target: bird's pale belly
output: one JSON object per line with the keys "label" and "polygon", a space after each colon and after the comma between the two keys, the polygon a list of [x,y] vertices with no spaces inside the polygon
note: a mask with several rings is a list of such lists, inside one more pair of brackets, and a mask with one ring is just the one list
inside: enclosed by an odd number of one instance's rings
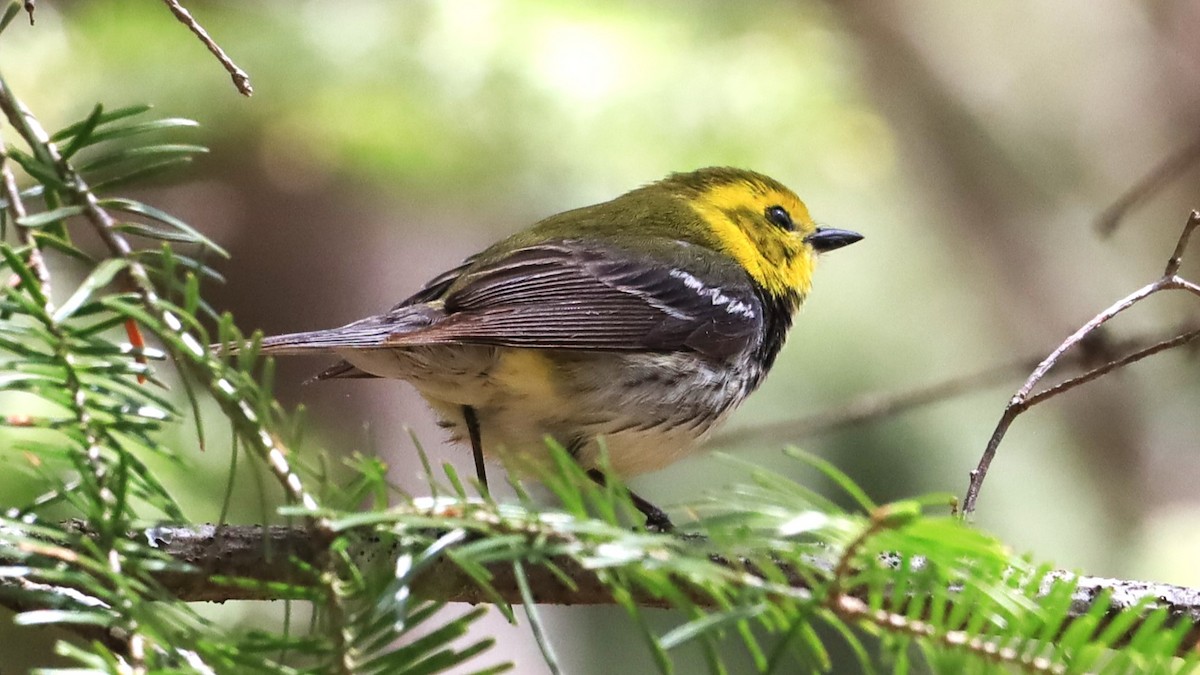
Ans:
{"label": "bird's pale belly", "polygon": [[556,351],[479,346],[439,345],[387,350],[348,351],[340,355],[367,373],[410,381],[437,412],[454,441],[467,441],[462,406],[470,406],[476,410],[484,452],[491,457],[544,459],[548,436],[569,449],[584,467],[596,467],[603,446],[612,470],[625,477],[658,469],[693,452],[701,442],[749,394],[757,378],[751,369],[709,363],[693,354]]}

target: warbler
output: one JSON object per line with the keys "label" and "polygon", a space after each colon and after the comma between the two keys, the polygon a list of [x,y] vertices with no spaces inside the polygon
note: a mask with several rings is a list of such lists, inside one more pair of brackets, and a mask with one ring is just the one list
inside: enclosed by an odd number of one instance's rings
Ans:
{"label": "warbler", "polygon": [[[759,385],[777,357],[796,312],[808,295],[817,255],[861,240],[857,232],[816,226],[803,202],[788,188],[766,175],[733,168],[716,167],[674,174],[608,201],[551,216],[497,243],[435,278],[389,311],[337,328],[269,337],[262,341],[262,353],[273,355],[328,353],[344,359],[316,378],[365,377],[397,378],[411,383],[434,410],[454,440],[471,443],[480,482],[486,485],[484,458],[515,454],[531,459],[547,456],[547,436],[559,442],[601,484],[600,452],[607,452],[607,468],[623,477],[659,469],[690,454]],[[633,494],[650,527],[670,530],[671,522],[661,510]]]}

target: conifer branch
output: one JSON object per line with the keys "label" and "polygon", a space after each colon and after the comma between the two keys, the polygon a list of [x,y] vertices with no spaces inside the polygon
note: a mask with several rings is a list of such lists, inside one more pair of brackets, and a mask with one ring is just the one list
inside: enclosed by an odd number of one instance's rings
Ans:
{"label": "conifer branch", "polygon": [[[315,598],[322,584],[311,574],[326,554],[310,527],[239,525],[157,526],[131,535],[193,569],[190,573],[173,570],[157,573],[155,579],[173,596],[188,602],[223,602],[231,600],[276,600],[290,598]],[[1180,654],[1200,647],[1200,590],[1171,584],[1080,575],[1056,570],[1041,579],[1042,594],[1048,593],[1054,580],[1073,580],[1077,584],[1072,597],[1069,620],[1096,613],[1098,603],[1108,603],[1100,618],[1102,622],[1139,606],[1145,611],[1164,608],[1169,617],[1166,625],[1187,624],[1191,627],[1179,648]],[[600,568],[589,568],[572,556],[562,555],[523,568],[531,595],[540,604],[581,606],[618,604]],[[484,566],[497,596],[486,592],[450,558],[440,557],[425,568],[412,584],[414,595],[435,601],[477,604],[499,600],[511,604],[522,604],[522,591],[512,565],[504,560]],[[393,566],[402,549],[394,542],[383,542],[374,537],[352,539],[355,557],[372,565]],[[849,593],[834,592],[830,597],[831,609],[845,617],[877,622],[890,613],[863,609],[862,600]],[[632,600],[641,607],[666,608],[674,606],[668,598],[636,592]],[[743,564],[730,567],[746,585],[764,582],[762,577],[746,572]],[[786,582],[794,592],[810,591],[805,579],[793,575]],[[930,629],[910,620],[900,632],[928,633]],[[435,509],[422,514],[431,518],[445,517]],[[1126,629],[1130,635],[1140,627],[1135,623]],[[829,561],[825,566],[833,573],[836,562]],[[83,533],[83,526],[77,523],[71,529]],[[710,604],[700,595],[696,601]]]}

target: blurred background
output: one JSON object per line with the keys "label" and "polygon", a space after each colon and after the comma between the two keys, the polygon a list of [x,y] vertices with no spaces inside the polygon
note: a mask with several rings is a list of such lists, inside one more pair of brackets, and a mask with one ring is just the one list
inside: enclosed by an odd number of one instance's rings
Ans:
{"label": "blurred background", "polygon": [[[2,38],[0,69],[17,92],[52,129],[83,117],[91,106],[153,103],[158,115],[197,118],[203,128],[178,140],[212,148],[196,165],[139,190],[137,196],[185,219],[233,252],[217,265],[228,282],[207,292],[217,309],[234,311],[240,327],[274,333],[335,326],[385,309],[470,253],[551,213],[607,199],[673,171],[728,164],[765,172],[797,190],[821,224],[861,231],[867,240],[824,259],[814,290],[769,380],[729,423],[730,440],[712,445],[775,471],[814,481],[779,452],[789,442],[833,461],[878,500],[962,490],[994,425],[1025,373],[936,405],[831,433],[798,438],[779,423],[838,408],[865,396],[898,393],[1047,352],[1100,309],[1158,276],[1196,199],[1200,170],[1189,171],[1128,217],[1109,239],[1096,234],[1099,214],[1154,165],[1193,142],[1200,118],[1200,3],[1091,0],[978,4],[928,1],[622,2],[495,0],[308,2],[195,2],[189,8],[254,81],[254,98],[240,97],[221,68],[160,2],[39,2],[34,28],[20,16]],[[1187,351],[1176,349],[1052,401],[1019,418],[1003,444],[981,498],[977,522],[1022,552],[1086,573],[1199,586],[1200,379]],[[382,381],[301,382],[327,363],[294,359],[279,364],[278,396],[309,409],[311,445],[382,456],[397,484],[417,492],[423,483],[408,428],[434,458],[470,473],[469,452],[447,446],[425,407],[406,384]],[[546,608],[542,611],[560,658],[571,673],[646,672],[653,662],[619,609]],[[702,456],[634,480],[630,487],[663,506],[682,505],[739,478],[722,459]],[[215,432],[206,453],[186,451],[190,514],[197,522],[217,518],[230,452]],[[1154,297],[1114,323],[1114,336],[1156,334],[1199,314],[1196,297]],[[527,625],[510,627],[495,613],[477,627],[500,638],[495,658],[513,658],[522,674],[544,672]],[[227,625],[264,626],[282,616],[282,605],[231,604],[204,609]],[[266,506],[248,463],[239,467],[234,520],[261,523]],[[17,654],[50,649],[3,620],[0,651],[15,669]],[[6,477],[1,487],[18,504],[30,490]],[[1182,272],[1200,277],[1200,243]],[[682,654],[680,673],[700,666],[699,654]],[[167,442],[194,446],[189,427]],[[681,617],[650,613],[663,628]],[[771,434],[732,436],[770,424]]]}

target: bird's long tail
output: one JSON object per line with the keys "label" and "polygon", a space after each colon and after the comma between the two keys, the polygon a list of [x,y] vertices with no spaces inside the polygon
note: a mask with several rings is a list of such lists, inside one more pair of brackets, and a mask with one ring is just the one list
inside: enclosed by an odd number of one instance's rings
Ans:
{"label": "bird's long tail", "polygon": [[[361,340],[353,340],[343,333],[347,327],[295,333],[265,337],[261,344],[261,353],[265,355],[282,356],[308,354],[331,351],[338,347],[348,347],[353,345],[347,343],[361,343]],[[381,334],[374,343],[376,344],[387,336]]]}
{"label": "bird's long tail", "polygon": [[386,314],[366,318],[337,328],[272,336],[264,338],[261,345],[261,353],[265,355],[282,356],[328,352],[351,349],[375,349],[388,347],[389,339],[399,334],[406,334],[427,327],[436,320],[438,312],[431,308],[419,305],[395,310]]}
{"label": "bird's long tail", "polygon": [[[261,342],[260,354],[272,356],[288,356],[305,354],[314,355],[329,353],[338,348],[344,349],[348,347],[367,348],[386,338],[386,333],[349,330],[353,325],[334,329],[287,334],[267,337]],[[347,361],[342,360],[305,381],[305,385],[314,381],[337,378],[371,378],[376,376],[361,370]],[[231,343],[226,345],[218,344],[211,345],[212,350],[218,352],[223,350],[230,353],[237,353],[241,345]],[[364,338],[373,342],[365,342]]]}
{"label": "bird's long tail", "polygon": [[[264,337],[261,352],[264,356],[281,357],[291,357],[297,354],[314,354],[352,350],[380,350],[394,346],[390,343],[398,335],[409,335],[429,327],[445,315],[436,307],[428,305],[401,306],[382,315],[368,317],[340,327]],[[241,345],[211,345],[214,351],[236,352]]]}
{"label": "bird's long tail", "polygon": [[372,349],[386,347],[389,336],[397,332],[397,326],[373,317],[338,328],[273,336],[264,339],[262,345],[262,353],[272,355],[293,355],[325,351],[353,349]]}
{"label": "bird's long tail", "polygon": [[[338,329],[304,332],[264,337],[261,343],[260,353],[264,355],[281,356],[287,356],[303,354],[317,354],[330,351],[333,347],[331,333],[336,333]],[[215,343],[209,347],[215,352],[226,352],[235,354],[243,347],[245,343]]]}

